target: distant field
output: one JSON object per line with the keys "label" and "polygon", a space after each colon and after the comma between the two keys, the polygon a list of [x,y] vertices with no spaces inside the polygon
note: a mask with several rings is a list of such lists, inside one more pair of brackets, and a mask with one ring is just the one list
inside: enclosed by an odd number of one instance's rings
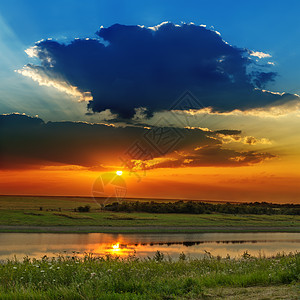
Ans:
{"label": "distant field", "polygon": [[92,198],[76,197],[49,197],[45,196],[41,197],[33,196],[0,196],[0,209],[19,209],[21,210],[30,209],[36,210],[41,208],[42,206],[43,210],[50,209],[57,209],[61,208],[67,210],[72,210],[77,207],[81,205],[89,205],[95,209],[100,207],[94,202]]}
{"label": "distant field", "polygon": [[[51,232],[54,227],[61,227],[65,226],[65,232],[72,228],[72,232],[111,232],[115,231],[122,232],[159,232],[163,231],[167,232],[182,231],[188,232],[237,231],[287,231],[300,232],[300,216],[278,215],[240,215],[218,214],[166,214],[144,213],[131,213],[105,212],[101,211],[98,205],[91,198],[61,197],[26,197],[0,196],[0,232],[16,232],[20,231],[37,232]],[[86,213],[74,212],[74,208],[85,205],[91,205],[91,211]],[[22,230],[21,226],[28,226]],[[13,225],[13,228],[6,225]]]}

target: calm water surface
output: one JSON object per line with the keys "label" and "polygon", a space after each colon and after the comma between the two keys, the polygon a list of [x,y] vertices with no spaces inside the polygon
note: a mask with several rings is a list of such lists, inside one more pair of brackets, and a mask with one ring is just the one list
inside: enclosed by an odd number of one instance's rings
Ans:
{"label": "calm water surface", "polygon": [[279,252],[295,252],[300,250],[300,233],[205,233],[173,234],[108,234],[100,233],[78,234],[63,234],[59,233],[55,234],[45,233],[0,233],[0,259],[4,259],[11,258],[15,255],[18,259],[22,259],[26,255],[36,258],[40,258],[45,255],[52,257],[56,255],[66,253],[70,254],[74,251],[81,253],[90,252],[100,255],[110,254],[112,255],[125,256],[135,253],[140,257],[153,256],[157,250],[169,255],[173,258],[178,258],[179,254],[183,252],[193,258],[199,258],[204,256],[206,251],[210,252],[213,255],[219,255],[224,257],[228,254],[232,257],[239,257],[247,250],[250,254],[255,255],[263,254],[267,256],[274,255]]}

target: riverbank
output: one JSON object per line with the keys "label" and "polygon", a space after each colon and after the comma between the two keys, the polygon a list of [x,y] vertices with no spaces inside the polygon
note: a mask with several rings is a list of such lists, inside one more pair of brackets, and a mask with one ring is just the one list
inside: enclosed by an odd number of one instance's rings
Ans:
{"label": "riverbank", "polygon": [[74,233],[227,233],[263,232],[289,232],[300,233],[300,227],[291,227],[269,226],[262,227],[260,226],[233,226],[229,227],[223,226],[156,226],[83,226],[38,226],[20,225],[16,226],[12,225],[0,225],[0,233]]}
{"label": "riverbank", "polygon": [[0,266],[0,299],[7,299],[106,299],[221,299],[225,297],[229,299],[298,299],[300,274],[300,254],[288,255],[289,256],[278,255],[272,258],[252,257],[246,253],[241,259],[224,259],[208,256],[203,259],[187,259],[182,253],[178,261],[171,260],[158,251],[154,257],[142,260],[134,256],[124,259],[109,257],[94,257],[90,254],[83,257],[65,257],[61,256],[55,259],[45,257],[40,260],[33,260],[26,258],[21,262],[14,260],[3,262]]}
{"label": "riverbank", "polygon": [[[200,214],[168,213],[126,212],[121,212],[101,211],[99,205],[89,198],[80,198],[58,197],[54,198],[40,197],[8,196],[0,196],[0,232],[37,232],[50,233],[54,232],[63,233],[91,233],[95,232],[104,233],[163,233],[179,232],[183,233],[222,232],[300,232],[300,215],[243,214],[207,213]],[[79,212],[76,208],[85,206],[90,205],[90,210],[87,212]]]}

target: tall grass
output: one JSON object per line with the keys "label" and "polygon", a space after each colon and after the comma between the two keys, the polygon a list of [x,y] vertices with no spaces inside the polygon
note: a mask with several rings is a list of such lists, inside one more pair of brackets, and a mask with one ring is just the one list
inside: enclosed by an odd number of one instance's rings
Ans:
{"label": "tall grass", "polygon": [[8,260],[0,264],[0,299],[7,299],[112,299],[168,299],[197,298],[201,297],[206,289],[220,286],[235,287],[247,287],[245,286],[284,284],[300,281],[300,253],[286,255],[282,254],[272,258],[252,257],[246,254],[240,259],[221,258],[208,256],[202,259],[187,259],[183,253],[176,262],[158,252],[153,258],[139,259],[133,255],[125,259],[110,256],[100,257],[94,257],[91,253],[83,256],[59,256],[55,258],[44,257],[38,260],[25,257],[23,261],[13,260]]}

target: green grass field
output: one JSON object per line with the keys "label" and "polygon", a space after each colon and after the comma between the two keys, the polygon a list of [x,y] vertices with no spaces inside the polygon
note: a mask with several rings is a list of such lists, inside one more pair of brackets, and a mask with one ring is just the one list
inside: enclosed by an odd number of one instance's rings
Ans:
{"label": "green grass field", "polygon": [[[24,197],[0,196],[0,232],[16,232],[20,231],[37,232],[51,232],[54,227],[59,227],[65,232],[71,231],[74,232],[114,232],[114,228],[119,232],[168,232],[179,231],[184,232],[241,231],[287,231],[300,232],[300,216],[280,215],[241,215],[219,214],[165,214],[143,213],[127,213],[105,212],[101,211],[98,205],[89,198],[53,197]],[[74,208],[85,205],[91,205],[91,211],[84,213],[74,212]]]}
{"label": "green grass field", "polygon": [[44,258],[40,260],[31,260],[27,258],[22,262],[12,260],[0,263],[0,299],[7,299],[223,299],[283,299],[299,299],[300,261],[300,254],[284,256],[278,256],[271,258],[254,258],[246,255],[240,259],[223,259],[212,257],[207,257],[203,259],[189,260],[182,255],[179,260],[173,261],[158,252],[154,258],[141,260],[133,256],[126,259],[121,259],[109,257],[95,257],[88,255],[82,258],[72,257]]}

